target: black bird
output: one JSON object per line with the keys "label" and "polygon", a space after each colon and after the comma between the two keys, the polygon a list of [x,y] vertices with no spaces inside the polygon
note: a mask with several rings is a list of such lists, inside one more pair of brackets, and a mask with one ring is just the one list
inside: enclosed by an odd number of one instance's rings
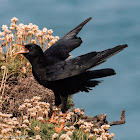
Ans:
{"label": "black bird", "polygon": [[113,48],[109,49],[99,52],[94,51],[77,57],[72,59],[68,59],[69,55],[70,56],[69,52],[70,52],[81,45],[82,41],[80,37],[76,37],[79,32],[88,21],[92,19],[90,17],[68,33],[54,44],[48,49],[44,52],[42,50],[38,45],[34,44],[21,45],[25,50],[21,52],[17,52],[19,53],[23,53],[24,56],[28,59],[32,66],[32,72],[35,78],[39,83],[45,87],[53,90],[55,97],[55,105],[58,106],[62,103],[61,109],[63,113],[66,113],[67,109],[67,103],[68,95],[71,95],[76,93],[80,91],[89,92],[89,90],[93,87],[94,87],[100,83],[100,81],[93,79],[114,75],[115,71],[112,69],[106,68],[108,69],[93,70],[89,70],[101,64],[107,60],[109,58],[122,50],[128,46],[126,45],[120,45]]}

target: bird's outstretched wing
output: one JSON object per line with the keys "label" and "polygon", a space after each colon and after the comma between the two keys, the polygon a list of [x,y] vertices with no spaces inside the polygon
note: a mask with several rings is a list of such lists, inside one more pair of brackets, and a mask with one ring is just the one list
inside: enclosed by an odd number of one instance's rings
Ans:
{"label": "bird's outstretched wing", "polygon": [[46,69],[47,80],[52,81],[64,79],[70,77],[75,76],[87,71],[88,70],[101,64],[107,60],[109,58],[121,51],[125,48],[127,47],[126,43],[125,45],[120,45],[113,48],[109,49],[99,52],[91,52],[87,54],[83,55],[80,56],[73,59],[70,59],[66,61],[64,61],[55,65],[51,65],[53,66],[51,68],[50,66],[48,70]]}
{"label": "bird's outstretched wing", "polygon": [[82,41],[80,37],[77,37],[77,35],[79,32],[88,21],[91,20],[91,17],[89,18],[84,21],[79,25],[72,30],[59,40],[48,49],[44,52],[45,56],[46,56],[47,60],[50,60],[47,62],[51,62],[51,64],[57,63],[58,62],[63,61],[69,57],[70,56],[69,53],[70,52],[79,46],[81,46],[79,45],[83,42]]}

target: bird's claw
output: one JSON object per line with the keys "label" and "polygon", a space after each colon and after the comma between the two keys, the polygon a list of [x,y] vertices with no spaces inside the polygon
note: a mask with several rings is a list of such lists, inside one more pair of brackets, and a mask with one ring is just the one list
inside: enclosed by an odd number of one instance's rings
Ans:
{"label": "bird's claw", "polygon": [[56,121],[51,119],[49,120],[48,121],[48,122],[58,124],[58,121]]}
{"label": "bird's claw", "polygon": [[55,128],[56,132],[59,133],[61,132],[62,128]]}

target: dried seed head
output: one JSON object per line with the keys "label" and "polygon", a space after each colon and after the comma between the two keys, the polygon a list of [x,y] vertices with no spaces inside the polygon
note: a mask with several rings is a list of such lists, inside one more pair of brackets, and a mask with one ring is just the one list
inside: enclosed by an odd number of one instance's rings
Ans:
{"label": "dried seed head", "polygon": [[36,135],[36,140],[41,140],[41,139],[40,135]]}
{"label": "dried seed head", "polygon": [[116,135],[113,133],[112,132],[109,136],[110,139],[114,137]]}
{"label": "dried seed head", "polygon": [[36,130],[34,131],[39,131],[41,129],[37,126],[33,128]]}
{"label": "dried seed head", "polygon": [[40,121],[43,121],[43,117],[38,117],[39,122]]}
{"label": "dried seed head", "polygon": [[2,25],[2,30],[7,31],[8,30],[8,26],[6,25]]}
{"label": "dried seed head", "polygon": [[81,125],[80,128],[80,129],[84,130],[85,129],[85,125]]}
{"label": "dried seed head", "polygon": [[24,120],[28,119],[28,117],[24,115],[23,117],[23,121]]}
{"label": "dried seed head", "polygon": [[29,120],[27,119],[26,119],[22,122],[28,125],[29,124]]}
{"label": "dried seed head", "polygon": [[1,69],[4,70],[6,69],[6,66],[1,66]]}
{"label": "dried seed head", "polygon": [[63,123],[65,122],[64,119],[62,119],[58,122]]}
{"label": "dried seed head", "polygon": [[94,137],[93,133],[92,135],[91,133],[88,138],[91,139]]}
{"label": "dried seed head", "polygon": [[60,140],[62,140],[67,139],[65,138],[69,135],[65,134],[63,134],[60,136]]}
{"label": "dried seed head", "polygon": [[47,28],[43,28],[42,32],[45,34],[47,33]]}
{"label": "dried seed head", "polygon": [[77,108],[74,110],[76,114],[77,113],[81,111],[79,110],[81,109]]}
{"label": "dried seed head", "polygon": [[56,133],[55,132],[52,136],[52,140],[53,140],[59,137],[60,136]]}
{"label": "dried seed head", "polygon": [[70,131],[69,130],[66,134],[69,136],[71,136],[73,133]]}
{"label": "dried seed head", "polygon": [[14,16],[11,20],[11,22],[16,23],[18,22],[18,19],[15,17]]}
{"label": "dried seed head", "polygon": [[106,130],[110,129],[110,125],[102,125],[101,128],[105,130]]}
{"label": "dried seed head", "polygon": [[49,31],[48,29],[48,33],[50,36],[53,32],[53,30],[51,28]]}
{"label": "dried seed head", "polygon": [[86,129],[85,132],[88,133],[90,132],[90,129]]}
{"label": "dried seed head", "polygon": [[69,129],[66,125],[63,129],[63,130],[67,132]]}
{"label": "dried seed head", "polygon": [[99,133],[99,129],[95,128],[94,131],[94,132]]}

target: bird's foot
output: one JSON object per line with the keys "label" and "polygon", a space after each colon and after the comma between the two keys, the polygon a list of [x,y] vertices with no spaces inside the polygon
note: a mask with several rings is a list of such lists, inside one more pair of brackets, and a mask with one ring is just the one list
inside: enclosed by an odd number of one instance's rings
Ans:
{"label": "bird's foot", "polygon": [[49,122],[55,123],[58,124],[58,121],[54,120],[54,114],[55,116],[54,112],[51,117],[48,121]]}
{"label": "bird's foot", "polygon": [[58,121],[52,120],[48,120],[48,122],[58,124]]}
{"label": "bird's foot", "polygon": [[[60,133],[64,126],[64,122],[62,123],[61,124],[59,128],[55,128],[56,132],[59,133]],[[66,113],[63,113],[63,119],[65,119],[66,115]]]}
{"label": "bird's foot", "polygon": [[59,133],[60,133],[64,126],[64,122],[63,124],[61,124],[59,128],[55,128],[56,132]]}

